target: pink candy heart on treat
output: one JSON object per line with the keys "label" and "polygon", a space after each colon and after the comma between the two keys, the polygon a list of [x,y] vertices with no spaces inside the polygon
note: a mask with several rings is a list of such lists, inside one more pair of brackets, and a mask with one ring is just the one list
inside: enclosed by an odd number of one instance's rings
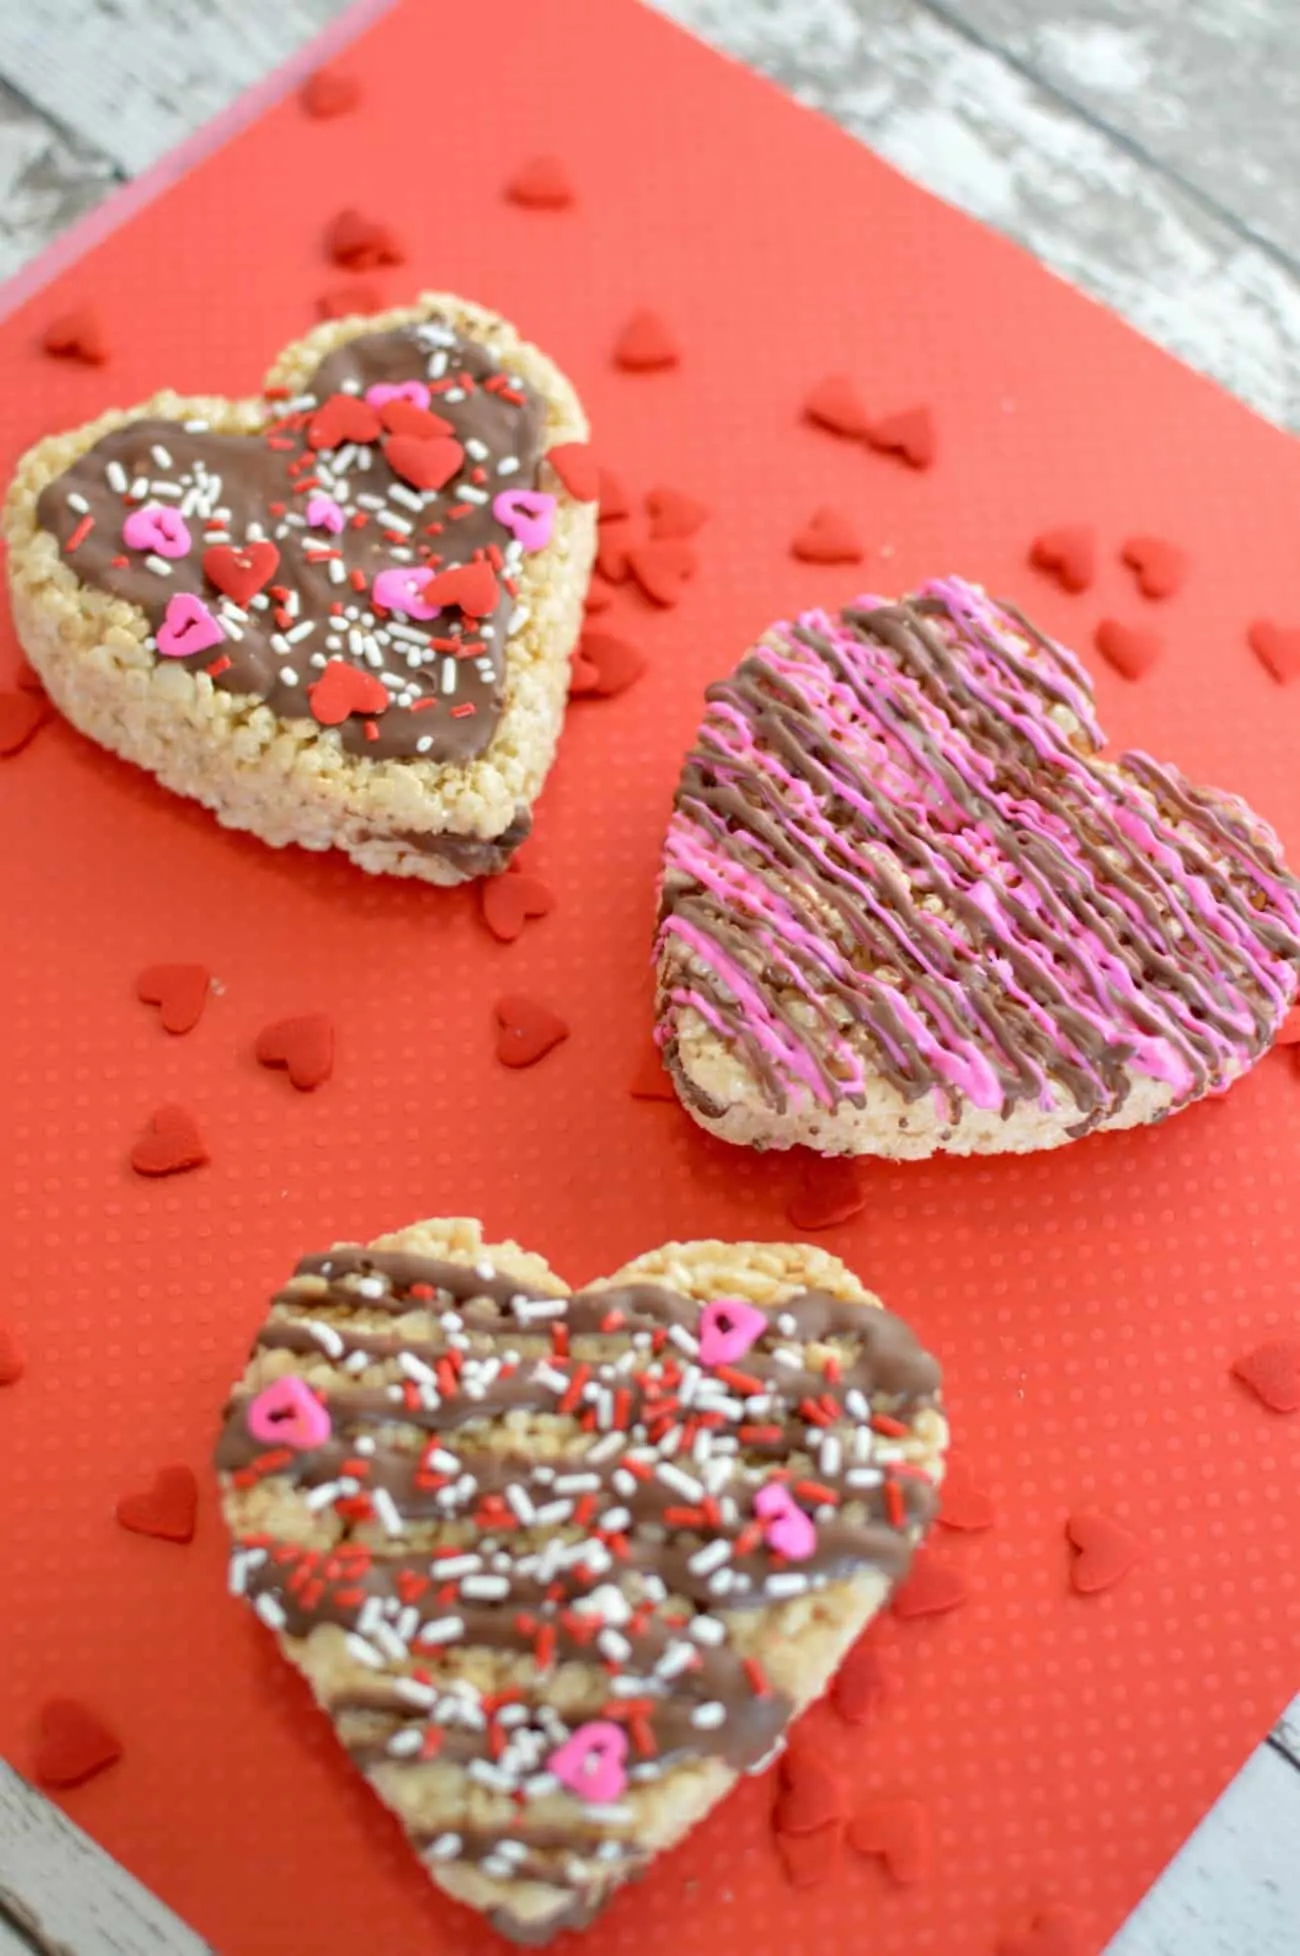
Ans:
{"label": "pink candy heart on treat", "polygon": [[316,493],[309,498],[306,507],[306,520],[309,527],[320,529],[332,534],[340,534],[345,525],[344,512],[338,503],[328,495]]}
{"label": "pink candy heart on treat", "polygon": [[705,1365],[731,1364],[746,1354],[768,1326],[768,1319],[762,1311],[740,1299],[722,1298],[706,1303],[701,1311],[698,1334],[700,1362]]}
{"label": "pink candy heart on treat", "polygon": [[524,489],[513,489],[499,492],[492,502],[493,515],[514,537],[525,550],[533,551],[543,549],[549,542],[553,531],[556,497],[545,493]]}
{"label": "pink candy heart on treat", "polygon": [[568,1790],[587,1802],[606,1803],[618,1800],[628,1783],[625,1768],[628,1746],[627,1734],[622,1727],[608,1720],[596,1720],[579,1726],[563,1744],[547,1757],[546,1767]]}
{"label": "pink candy heart on treat", "polygon": [[301,1377],[291,1374],[279,1378],[259,1392],[249,1404],[245,1417],[249,1432],[257,1440],[268,1445],[284,1445],[300,1451],[322,1446],[330,1436],[332,1425],[329,1413]]}
{"label": "pink candy heart on treat", "polygon": [[163,622],[156,634],[157,653],[166,657],[187,657],[220,644],[224,636],[221,625],[203,601],[190,593],[178,593],[169,600]]}
{"label": "pink candy heart on treat", "polygon": [[376,408],[382,407],[385,403],[395,400],[405,400],[426,411],[430,402],[430,391],[427,385],[415,378],[407,381],[396,383],[376,383],[367,388],[364,397],[367,403]]}
{"label": "pink candy heart on treat", "polygon": [[764,1538],[769,1548],[794,1562],[808,1559],[814,1552],[816,1544],[816,1530],[813,1521],[795,1501],[787,1488],[779,1482],[770,1482],[759,1489],[754,1500],[755,1513],[765,1522]]}
{"label": "pink candy heart on treat", "polygon": [[409,618],[424,621],[438,616],[441,607],[427,603],[424,592],[433,574],[431,571],[414,567],[391,567],[375,575],[371,592],[375,602],[387,610],[400,612]]}
{"label": "pink candy heart on treat", "polygon": [[168,559],[184,557],[191,549],[191,535],[185,520],[176,509],[158,504],[149,504],[129,512],[123,525],[122,538],[128,548],[153,553]]}

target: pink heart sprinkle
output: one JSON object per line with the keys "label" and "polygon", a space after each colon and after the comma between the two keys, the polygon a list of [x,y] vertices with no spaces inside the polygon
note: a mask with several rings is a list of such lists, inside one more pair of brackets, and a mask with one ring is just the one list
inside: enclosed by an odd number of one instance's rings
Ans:
{"label": "pink heart sprinkle", "polygon": [[755,1511],[765,1523],[764,1538],[769,1548],[791,1561],[805,1560],[813,1555],[816,1545],[816,1530],[813,1521],[795,1501],[787,1488],[779,1482],[769,1482],[758,1490],[754,1500]]}
{"label": "pink heart sprinkle", "polygon": [[512,489],[498,493],[492,502],[493,515],[514,537],[525,550],[533,551],[545,548],[552,536],[557,499],[552,495],[526,489]]}
{"label": "pink heart sprinkle", "polygon": [[606,1803],[618,1800],[628,1784],[625,1768],[628,1746],[627,1734],[622,1727],[606,1719],[581,1724],[547,1759],[545,1768],[570,1791],[588,1803]]}
{"label": "pink heart sprinkle", "polygon": [[415,379],[397,383],[376,383],[367,388],[364,397],[367,403],[377,408],[392,400],[407,400],[420,409],[429,409],[430,391],[427,385]]}
{"label": "pink heart sprinkle", "polygon": [[433,575],[431,571],[417,568],[391,567],[378,573],[373,580],[372,593],[375,602],[387,610],[399,612],[412,619],[425,621],[438,616],[440,607],[428,603],[423,593]]}
{"label": "pink heart sprinkle", "polygon": [[745,1355],[768,1327],[768,1319],[765,1313],[741,1299],[722,1298],[708,1302],[701,1310],[698,1333],[700,1362],[705,1365],[731,1364]]}
{"label": "pink heart sprinkle", "polygon": [[220,644],[224,637],[221,625],[203,601],[190,593],[178,593],[169,600],[163,622],[156,634],[157,653],[166,657],[187,657]]}
{"label": "pink heart sprinkle", "polygon": [[184,557],[191,549],[191,534],[185,521],[177,509],[157,504],[148,504],[129,513],[123,525],[122,539],[127,548],[154,553],[169,560]]}
{"label": "pink heart sprinkle", "polygon": [[310,497],[306,506],[306,520],[309,527],[320,529],[335,535],[341,533],[345,525],[345,515],[339,504],[329,495],[317,493]]}
{"label": "pink heart sprinkle", "polygon": [[330,1437],[332,1426],[330,1415],[301,1377],[291,1374],[280,1377],[257,1394],[248,1406],[245,1417],[248,1430],[255,1440],[271,1446],[284,1445],[299,1451],[322,1446]]}

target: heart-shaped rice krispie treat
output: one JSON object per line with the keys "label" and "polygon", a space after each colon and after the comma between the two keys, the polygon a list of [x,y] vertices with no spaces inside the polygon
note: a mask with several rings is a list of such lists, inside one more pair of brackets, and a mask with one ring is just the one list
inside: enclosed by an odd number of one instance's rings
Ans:
{"label": "heart-shaped rice krispie treat", "polygon": [[595,539],[595,506],[568,493],[564,477],[583,489],[587,420],[568,380],[502,318],[456,297],[426,294],[414,307],[324,324],[279,355],[259,401],[170,395],[38,443],[22,460],[6,504],[9,574],[18,637],[51,697],[80,730],[269,844],[341,849],[364,868],[449,884],[502,869],[524,836],[556,746]]}
{"label": "heart-shaped rice krispie treat", "polygon": [[484,1245],[477,1221],[422,1222],[363,1247],[347,1244],[305,1259],[275,1300],[229,1406],[217,1452],[224,1510],[235,1540],[231,1579],[309,1682],[350,1756],[401,1821],[433,1880],[525,1943],[589,1922],[614,1892],[772,1754],[791,1719],[823,1691],[842,1657],[901,1576],[933,1513],[947,1435],[936,1363],[837,1259],[807,1245],[670,1243],[576,1293],[515,1243]]}
{"label": "heart-shaped rice krispie treat", "polygon": [[657,955],[659,1041],[680,1097],[697,1122],[726,1139],[759,1147],[907,1157],[1051,1148],[1095,1130],[1151,1122],[1225,1087],[1270,1048],[1295,994],[1300,960],[1300,886],[1284,867],[1277,836],[1236,796],[1198,787],[1141,752],[1103,761],[1089,678],[1073,656],[1008,605],[950,577],[897,604],[866,596],[837,615],[814,610],[770,630],[729,678],[709,688],[705,719],[682,774],[666,842]]}

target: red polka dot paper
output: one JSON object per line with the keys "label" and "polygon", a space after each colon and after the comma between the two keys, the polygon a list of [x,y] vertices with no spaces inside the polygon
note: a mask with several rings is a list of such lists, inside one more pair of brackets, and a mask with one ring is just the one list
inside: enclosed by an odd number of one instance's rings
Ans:
{"label": "red polka dot paper", "polygon": [[[369,879],[342,862],[263,849],[50,721],[0,765],[5,1107],[0,1179],[7,1270],[0,1325],[23,1370],[0,1394],[5,1635],[0,1752],[31,1769],[49,1700],[89,1706],[123,1747],[120,1760],[61,1796],[72,1814],[227,1955],[492,1950],[495,1934],[432,1890],[259,1625],[224,1593],[224,1545],[204,1467],[224,1396],[271,1291],[301,1251],[433,1213],[466,1213],[543,1251],[576,1282],[670,1236],[787,1237],[787,1209],[811,1202],[805,1162],[735,1152],[699,1133],[674,1103],[629,1092],[645,1058],[656,857],[678,767],[708,684],[773,616],[955,570],[1017,600],[1085,653],[1111,735],[1248,794],[1300,849],[1300,705],[1249,651],[1251,620],[1292,616],[1297,448],[987,233],[914,189],[830,127],[623,0],[501,0],[472,49],[452,7],[407,0],[345,56],[360,98],[347,115],[306,117],[292,95],[24,305],[1,329],[0,454],[161,387],[244,394],[341,281],[321,242],[341,210],[358,211],[406,253],[358,274],[386,302],[426,285],[500,306],[574,375],[591,410],[599,459],[629,497],[628,544],[645,548],[645,496],[666,484],[709,511],[669,605],[631,579],[610,585],[599,628],[645,661],[634,686],[574,705],[527,860],[553,901],[510,942],[485,929],[479,895]],[[856,1813],[921,1803],[931,1845],[922,1879],[893,1881],[875,1853],[825,1856],[792,1887],[771,1832],[772,1783],[750,1782],[606,1916],[595,1934],[606,1956],[805,1956],[867,1936],[877,1956],[989,1956],[1016,1927],[1061,1910],[1100,1948],[1300,1682],[1300,1425],[1230,1375],[1241,1355],[1294,1334],[1300,1075],[1278,1055],[1227,1098],[1155,1129],[1021,1161],[866,1166],[844,1218],[819,1231],[942,1354],[964,1471],[994,1512],[993,1527],[939,1532],[931,1588],[959,1601],[885,1619],[860,1724],[817,1710],[817,1745]],[[1134,536],[1176,545],[1186,575],[1159,607],[1160,661],[1128,680],[1091,651],[1102,618],[1149,623],[1120,546]],[[923,404],[935,446],[928,469],[814,423],[803,404],[828,375],[849,382],[872,429]],[[201,1469],[195,1539],[180,1545],[118,1526],[116,1503],[181,1461]],[[312,1013],[333,1028],[333,1071],[309,1092],[256,1058],[264,1033]],[[1138,1548],[1121,1581],[1079,1594],[1067,1520],[1102,1515]],[[135,984],[156,965],[203,967],[212,983],[192,1031],[169,1038]],[[526,1068],[500,1064],[495,1001],[524,998],[560,1018],[569,1036]],[[155,1113],[186,1111],[208,1158],[188,1173],[138,1175],[129,1156]],[[1028,563],[1028,540],[1070,524],[1104,536],[1088,590],[1072,594]],[[816,509],[840,511],[866,553],[862,563],[800,563],[789,544]],[[627,370],[613,356],[629,321],[649,313],[670,332],[676,364]],[[513,174],[543,155],[561,165],[573,202],[541,210],[502,195]],[[49,324],[88,307],[105,363],[41,352]],[[0,690],[17,688],[14,648],[0,653]]]}

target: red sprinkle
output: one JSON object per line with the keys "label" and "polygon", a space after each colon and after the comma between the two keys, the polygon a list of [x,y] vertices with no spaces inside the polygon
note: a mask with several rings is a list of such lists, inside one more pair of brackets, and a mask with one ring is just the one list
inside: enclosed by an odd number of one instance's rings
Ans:
{"label": "red sprinkle", "polygon": [[86,538],[94,527],[94,518],[87,512],[81,519],[69,537],[64,547],[66,553],[70,554],[75,551]]}
{"label": "red sprinkle", "polygon": [[742,1667],[756,1696],[767,1697],[771,1695],[771,1688],[760,1661],[753,1657],[746,1657],[742,1662]]}

